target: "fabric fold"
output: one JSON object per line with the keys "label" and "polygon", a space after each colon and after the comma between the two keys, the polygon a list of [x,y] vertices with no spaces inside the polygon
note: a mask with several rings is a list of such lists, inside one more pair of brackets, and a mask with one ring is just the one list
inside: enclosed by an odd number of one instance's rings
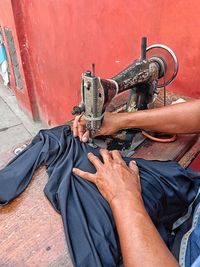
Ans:
{"label": "fabric fold", "polygon": [[[74,266],[88,267],[101,266],[109,267],[123,266],[118,235],[111,209],[106,201],[101,195],[95,185],[73,174],[72,169],[76,167],[89,172],[95,172],[95,167],[88,161],[87,154],[90,151],[100,158],[99,152],[99,148],[93,148],[73,137],[69,126],[65,125],[46,130],[41,130],[28,147],[8,164],[4,169],[0,170],[0,205],[4,205],[12,200],[22,193],[28,185],[35,171],[41,164],[45,164],[49,177],[49,179],[44,189],[45,194],[57,212],[61,213],[66,237],[70,253]],[[178,163],[169,161],[165,162],[155,161],[149,161],[142,159],[135,159],[139,168],[141,180],[142,191],[142,195],[146,209],[166,244],[170,247],[172,238],[171,233],[173,223],[181,216],[186,213],[189,205],[194,199],[200,184],[200,179],[196,174],[181,167]],[[131,158],[124,158],[127,164],[133,159]]]}

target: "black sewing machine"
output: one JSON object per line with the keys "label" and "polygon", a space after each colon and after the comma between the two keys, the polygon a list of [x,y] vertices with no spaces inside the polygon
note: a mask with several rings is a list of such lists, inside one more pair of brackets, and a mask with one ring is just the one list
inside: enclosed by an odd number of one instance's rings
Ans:
{"label": "black sewing machine", "polygon": [[[167,85],[168,85],[173,81],[177,74],[178,70],[178,61],[176,56],[170,48],[164,45],[157,44],[147,47],[147,38],[143,37],[141,41],[141,54],[140,59],[136,60],[120,73],[109,79],[103,79],[95,75],[94,70],[94,63],[92,66],[92,71],[87,71],[82,74],[81,93],[82,99],[80,105],[74,107],[72,113],[73,115],[84,114],[86,119],[86,127],[91,134],[91,135],[100,129],[103,119],[103,117],[107,107],[115,96],[125,91],[130,90],[130,94],[126,106],[125,111],[132,112],[149,108],[151,106],[159,92],[160,88],[164,87],[164,92]],[[145,140],[138,130],[127,130],[125,131],[121,131],[120,135],[110,138],[112,137],[103,138],[105,144],[101,143],[100,145],[109,149],[121,149],[124,155],[128,155]],[[99,144],[98,140],[94,141]]]}

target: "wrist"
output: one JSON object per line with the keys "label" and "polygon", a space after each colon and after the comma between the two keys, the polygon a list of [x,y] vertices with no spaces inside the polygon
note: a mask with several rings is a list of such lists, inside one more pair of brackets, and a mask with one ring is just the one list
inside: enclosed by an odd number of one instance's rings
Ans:
{"label": "wrist", "polygon": [[117,132],[123,129],[127,129],[129,128],[127,124],[127,114],[129,113],[125,113],[123,112],[121,113],[112,113],[112,125],[114,129],[114,132]]}
{"label": "wrist", "polygon": [[112,210],[121,209],[123,209],[123,207],[129,205],[133,205],[133,209],[138,209],[138,207],[144,207],[143,200],[141,194],[142,193],[138,190],[135,190],[135,192],[132,192],[128,191],[122,194],[120,194],[116,196],[111,200],[109,204],[110,204]]}
{"label": "wrist", "polygon": [[133,195],[121,197],[117,197],[112,201],[110,206],[114,217],[116,222],[123,219],[126,222],[130,221],[133,223],[134,220],[135,222],[135,223],[139,221],[140,222],[146,219],[147,218],[149,218],[149,216],[146,210],[142,199],[141,194],[137,194],[139,195]]}
{"label": "wrist", "polygon": [[123,113],[117,113],[118,115],[118,117],[116,121],[118,125],[120,125],[119,129],[117,130],[124,129],[137,128],[136,121],[135,122],[135,117],[137,112],[125,112]]}

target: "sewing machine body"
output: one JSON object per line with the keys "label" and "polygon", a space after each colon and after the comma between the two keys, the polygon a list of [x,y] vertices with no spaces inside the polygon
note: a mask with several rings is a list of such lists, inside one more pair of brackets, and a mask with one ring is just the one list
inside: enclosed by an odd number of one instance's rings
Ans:
{"label": "sewing machine body", "polygon": [[[140,59],[137,59],[126,68],[115,76],[109,79],[104,79],[95,75],[94,64],[92,67],[92,71],[87,71],[82,74],[81,91],[81,101],[80,105],[73,108],[72,114],[80,114],[84,113],[86,120],[86,127],[91,135],[100,129],[106,109],[114,97],[119,94],[128,90],[130,90],[129,99],[128,97],[125,112],[133,112],[140,110],[147,109],[153,103],[157,96],[161,87],[164,87],[173,81],[178,71],[178,61],[175,55],[171,49],[163,45],[154,45],[147,48],[147,38],[143,36],[141,44],[141,54]],[[132,143],[130,140],[129,145],[135,147],[134,144],[138,144],[138,134],[136,139]],[[173,67],[170,66],[169,55],[172,59]],[[149,50],[150,52],[155,51],[151,56],[147,57]],[[133,138],[138,131],[133,132]],[[167,57],[163,52],[163,51],[167,52]],[[142,142],[145,138],[139,138]],[[163,83],[158,84],[161,79]],[[160,52],[156,51],[156,49],[160,49]],[[171,72],[171,68],[173,68],[172,74]],[[127,135],[127,131],[123,134]],[[121,139],[125,140],[125,136]],[[122,146],[125,150],[127,148]],[[168,77],[165,76],[169,73]]]}

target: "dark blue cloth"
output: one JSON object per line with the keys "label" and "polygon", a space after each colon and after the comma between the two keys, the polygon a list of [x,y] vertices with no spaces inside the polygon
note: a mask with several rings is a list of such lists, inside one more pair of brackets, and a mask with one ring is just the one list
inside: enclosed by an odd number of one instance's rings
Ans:
{"label": "dark blue cloth", "polygon": [[[196,207],[193,215],[193,219],[192,224],[190,229],[184,237],[183,241],[182,239],[183,243],[185,238],[186,238],[187,245],[186,245],[185,264],[186,267],[190,267],[197,259],[200,254],[200,202]],[[183,246],[182,244],[181,251],[181,253],[184,249]],[[188,239],[187,237],[188,234]]]}
{"label": "dark blue cloth", "polygon": [[195,200],[190,206],[186,215],[178,219],[178,221],[173,225],[176,226],[177,222],[179,226],[174,230],[176,234],[175,233],[175,237],[172,248],[172,252],[179,262],[181,266],[189,267],[194,265],[195,266],[199,266],[200,258],[198,258],[200,254],[200,188],[195,198]]}
{"label": "dark blue cloth", "polygon": [[[99,157],[99,148],[93,148],[86,144],[80,142],[78,138],[73,138],[71,131],[69,126],[61,126],[48,130],[43,130],[35,137],[30,145],[19,155],[10,162],[4,169],[0,171],[0,204],[4,205],[9,202],[23,192],[28,185],[36,168],[41,164],[46,164],[49,179],[44,189],[45,194],[54,207],[62,216],[66,238],[74,266],[89,267],[94,267],[103,266],[107,267],[122,266],[122,261],[118,236],[115,224],[111,210],[108,204],[99,192],[95,185],[77,176],[72,173],[72,168],[76,167],[89,172],[95,172],[93,165],[87,160],[87,153],[92,152]],[[186,170],[175,162],[148,161],[141,159],[135,159],[140,171],[142,190],[142,195],[146,208],[154,223],[167,245],[170,245],[171,235],[171,229],[174,222],[187,211],[188,206],[194,198],[198,189],[200,182],[199,176],[194,179],[195,174]],[[131,158],[125,158],[126,163],[130,162]]]}

